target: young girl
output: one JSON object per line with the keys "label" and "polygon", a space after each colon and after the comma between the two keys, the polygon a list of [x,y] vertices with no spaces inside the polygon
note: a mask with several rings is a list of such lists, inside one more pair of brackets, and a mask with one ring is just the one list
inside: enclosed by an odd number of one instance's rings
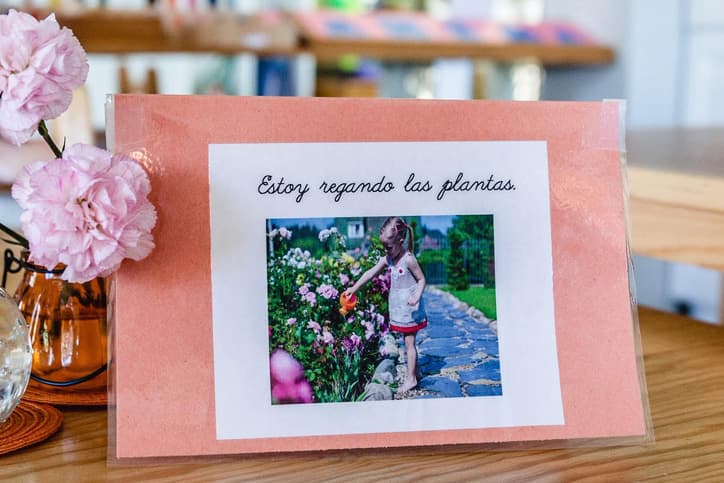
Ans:
{"label": "young girl", "polygon": [[[380,258],[376,265],[364,273],[360,278],[346,293],[349,298],[369,281],[384,269],[390,270],[391,286],[389,293],[389,312],[391,329],[404,335],[407,363],[407,372],[404,384],[398,389],[398,393],[404,393],[417,386],[416,372],[417,360],[417,353],[415,339],[418,331],[428,325],[422,297],[425,286],[424,275],[413,253],[414,240],[412,227],[399,217],[390,217],[383,224],[380,230],[380,240],[388,256]],[[404,246],[407,237],[407,251]]]}

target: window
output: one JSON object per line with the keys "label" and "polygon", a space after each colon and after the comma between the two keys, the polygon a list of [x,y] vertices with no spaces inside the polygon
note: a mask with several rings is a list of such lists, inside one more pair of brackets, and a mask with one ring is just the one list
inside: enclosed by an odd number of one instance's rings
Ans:
{"label": "window", "polygon": [[364,237],[364,223],[360,220],[355,221],[349,221],[347,228],[347,235],[349,239],[359,239]]}

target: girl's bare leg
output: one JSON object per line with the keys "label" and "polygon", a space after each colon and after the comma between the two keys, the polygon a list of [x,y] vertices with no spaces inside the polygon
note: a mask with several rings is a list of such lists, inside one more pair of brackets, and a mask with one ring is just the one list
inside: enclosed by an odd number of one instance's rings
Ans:
{"label": "girl's bare leg", "polygon": [[407,392],[417,386],[416,371],[417,361],[416,338],[415,334],[410,334],[404,336],[407,361],[407,371],[405,381],[403,385],[398,390],[399,393]]}

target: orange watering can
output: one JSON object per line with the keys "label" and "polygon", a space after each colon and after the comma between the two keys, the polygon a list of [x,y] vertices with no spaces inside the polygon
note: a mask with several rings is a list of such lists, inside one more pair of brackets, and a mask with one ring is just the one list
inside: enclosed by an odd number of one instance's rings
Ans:
{"label": "orange watering can", "polygon": [[348,312],[354,308],[357,302],[357,298],[355,294],[353,294],[349,297],[347,297],[346,292],[342,292],[340,296],[340,306],[341,304],[340,312],[344,317]]}

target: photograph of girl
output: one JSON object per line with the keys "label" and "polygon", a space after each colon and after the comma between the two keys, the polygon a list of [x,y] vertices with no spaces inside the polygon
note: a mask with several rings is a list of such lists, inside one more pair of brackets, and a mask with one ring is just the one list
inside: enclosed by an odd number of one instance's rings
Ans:
{"label": "photograph of girl", "polygon": [[365,272],[359,280],[345,292],[348,299],[353,297],[360,288],[385,269],[389,271],[390,283],[388,294],[389,326],[391,330],[404,335],[407,370],[404,384],[397,389],[398,393],[404,393],[417,386],[416,372],[417,360],[417,352],[415,344],[415,334],[428,325],[422,296],[425,286],[425,277],[413,253],[414,243],[414,234],[411,226],[399,217],[391,217],[386,219],[380,230],[379,239],[385,251],[385,257],[381,257],[375,266]]}
{"label": "photograph of girl", "polygon": [[502,396],[497,333],[493,222],[493,215],[450,215],[438,216],[317,218],[309,219],[267,219],[267,273],[271,398],[272,404],[365,401],[373,400],[489,396]]}

